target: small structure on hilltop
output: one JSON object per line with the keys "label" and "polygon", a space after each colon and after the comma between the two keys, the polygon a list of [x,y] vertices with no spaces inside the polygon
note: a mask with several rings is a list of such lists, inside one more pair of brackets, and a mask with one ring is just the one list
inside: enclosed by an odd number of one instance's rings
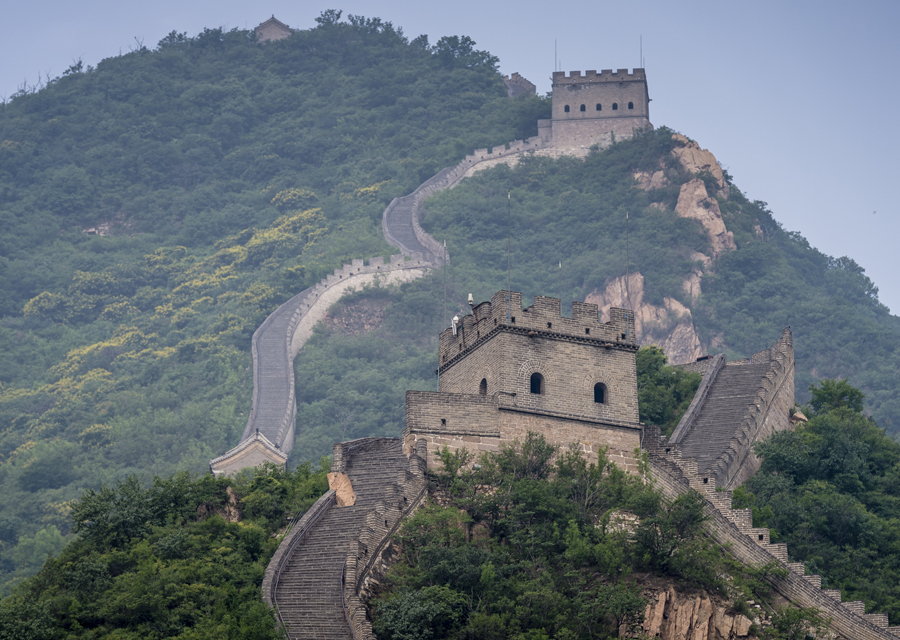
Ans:
{"label": "small structure on hilltop", "polygon": [[536,86],[518,73],[514,72],[511,76],[504,76],[503,81],[507,88],[508,97],[517,97],[536,94]]}
{"label": "small structure on hilltop", "polygon": [[273,16],[259,25],[254,29],[258,43],[266,42],[278,40],[286,38],[292,35],[293,31],[289,26],[279,21]]}
{"label": "small structure on hilltop", "polygon": [[501,444],[523,439],[528,431],[542,433],[550,442],[566,446],[575,443],[594,461],[600,448],[607,448],[609,457],[626,469],[635,469],[634,451],[640,446],[642,429],[639,422],[636,371],[636,345],[633,312],[617,308],[610,309],[610,322],[600,323],[597,305],[573,301],[572,318],[562,317],[559,299],[537,296],[532,306],[522,309],[521,293],[500,291],[439,336],[439,392],[407,391],[407,424],[403,434],[404,452],[415,452],[418,441],[426,440],[428,465],[435,465],[436,455],[445,444],[452,450],[466,448],[473,452],[498,451]]}

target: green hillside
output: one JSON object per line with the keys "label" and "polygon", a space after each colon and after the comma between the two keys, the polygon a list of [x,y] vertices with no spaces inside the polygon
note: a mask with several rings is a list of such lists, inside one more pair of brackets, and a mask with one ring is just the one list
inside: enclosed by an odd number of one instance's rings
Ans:
{"label": "green hillside", "polygon": [[[466,38],[445,38],[432,47],[424,37],[410,41],[388,23],[353,16],[341,23],[332,12],[320,18],[320,27],[262,47],[246,31],[207,30],[193,38],[173,33],[156,47],[105,60],[94,69],[74,67],[37,94],[19,96],[0,108],[0,218],[5,230],[0,241],[0,464],[0,584],[34,572],[50,552],[58,552],[71,528],[67,505],[84,491],[133,474],[166,476],[178,470],[206,471],[208,460],[233,446],[242,431],[250,404],[250,335],[270,311],[350,258],[392,253],[381,234],[381,213],[387,203],[475,147],[531,134],[550,107],[538,98],[510,101],[492,58]],[[82,232],[108,223],[106,236]]]}
{"label": "green hillside", "polygon": [[[9,588],[63,548],[71,532],[70,503],[87,491],[138,474],[145,484],[180,470],[204,472],[208,461],[237,442],[250,406],[250,335],[269,312],[346,260],[393,252],[381,236],[381,213],[388,202],[475,149],[535,135],[537,118],[549,117],[549,100],[536,97],[509,100],[491,54],[477,50],[469,38],[411,39],[383,21],[325,12],[317,28],[262,46],[247,31],[209,29],[194,37],[173,33],[155,47],[102,61],[95,69],[75,66],[38,93],[17,96],[0,110],[0,354],[0,582]],[[483,300],[506,284],[507,193],[511,194],[513,289],[578,300],[625,272],[625,211],[629,211],[630,268],[644,274],[647,300],[684,299],[680,283],[692,268],[691,251],[706,251],[708,241],[699,224],[649,206],[662,201],[671,212],[681,184],[692,178],[668,154],[677,142],[663,128],[581,160],[537,158],[483,172],[428,201],[427,230],[447,243],[453,262],[447,269],[396,290],[357,293],[334,310],[376,307],[384,321],[372,332],[356,333],[331,322],[320,328],[297,359],[298,433],[291,464],[329,454],[334,440],[400,432],[406,388],[433,389],[437,333],[471,293]],[[793,326],[800,395],[818,377],[847,377],[866,392],[867,409],[882,426],[900,425],[900,409],[895,394],[900,321],[879,304],[874,286],[851,259],[830,259],[780,227],[762,203],[750,201],[732,184],[731,197],[719,203],[738,244],[702,282],[704,295],[692,309],[702,341],[743,356],[773,343],[785,325]],[[651,193],[634,187],[633,170],[657,170],[662,162],[670,185]]]}

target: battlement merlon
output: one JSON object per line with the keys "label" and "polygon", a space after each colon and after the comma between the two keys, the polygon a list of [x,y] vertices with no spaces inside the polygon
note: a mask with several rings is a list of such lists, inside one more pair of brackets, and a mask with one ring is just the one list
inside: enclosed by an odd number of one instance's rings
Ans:
{"label": "battlement merlon", "polygon": [[646,82],[646,74],[644,68],[635,68],[630,72],[626,69],[620,69],[613,71],[608,69],[598,72],[594,70],[580,71],[571,71],[567,73],[563,71],[557,71],[552,73],[552,82],[553,86],[562,85],[569,85],[579,83],[608,82]]}
{"label": "battlement merlon", "polygon": [[439,345],[440,361],[442,365],[459,355],[465,353],[493,332],[512,331],[538,334],[550,338],[576,339],[635,350],[637,346],[633,311],[614,307],[610,309],[610,321],[605,323],[600,322],[598,305],[573,300],[571,318],[562,316],[560,299],[541,296],[536,296],[533,305],[523,309],[521,293],[502,290],[492,296],[491,302],[486,301],[474,306],[473,313],[460,317],[455,337],[451,327],[441,332]]}

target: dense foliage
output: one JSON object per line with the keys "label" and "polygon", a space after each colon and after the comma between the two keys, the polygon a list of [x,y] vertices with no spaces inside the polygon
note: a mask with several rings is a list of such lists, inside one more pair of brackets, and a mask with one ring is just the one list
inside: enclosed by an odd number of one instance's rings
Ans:
{"label": "dense foliage", "polygon": [[763,577],[772,567],[749,570],[729,561],[704,533],[704,498],[692,490],[667,504],[647,478],[628,474],[600,454],[597,463],[588,463],[581,451],[550,446],[541,436],[529,432],[523,442],[501,447],[498,454],[482,454],[476,461],[466,449],[441,452],[442,469],[434,478],[437,498],[405,521],[395,540],[399,558],[388,574],[386,589],[373,603],[375,632],[381,640],[458,639],[570,639],[619,637],[620,628],[633,629],[642,622],[646,603],[641,594],[641,581],[649,574],[668,577],[680,585],[706,588],[734,598],[738,607],[748,599],[769,596]]}
{"label": "dense foliage", "polygon": [[272,536],[293,516],[305,511],[327,488],[327,460],[315,472],[307,462],[292,473],[270,467],[229,479],[216,479],[207,474],[199,477],[182,473],[164,479],[157,477],[149,487],[143,487],[136,476],[86,492],[72,504],[72,517],[78,537],[58,556],[49,560],[37,575],[21,584],[11,596],[0,602],[0,639],[47,640],[58,638],[114,638],[141,640],[168,638],[258,640],[282,638],[269,609],[259,598],[263,572],[280,539]]}
{"label": "dense foliage", "polygon": [[659,426],[662,435],[670,436],[693,399],[702,378],[700,374],[667,365],[667,359],[662,350],[654,346],[640,348],[636,356],[636,363],[640,421],[645,424]]}
{"label": "dense foliage", "polygon": [[[617,635],[620,624],[630,628],[642,622],[645,603],[631,572],[636,567],[666,570],[702,582],[715,582],[715,554],[701,535],[704,518],[699,494],[691,494],[665,510],[658,493],[639,478],[625,473],[601,455],[598,464],[587,464],[582,454],[574,450],[561,452],[542,438],[530,433],[522,444],[502,448],[500,454],[483,454],[474,470],[466,449],[443,453],[444,470],[437,480],[448,498],[445,505],[431,503],[405,521],[396,542],[401,557],[389,574],[389,589],[375,605],[375,631],[381,639],[456,638],[600,638]],[[627,510],[644,518],[637,527],[620,510]]]}
{"label": "dense foliage", "polygon": [[793,559],[805,562],[808,573],[823,575],[823,588],[841,589],[844,600],[864,600],[870,612],[888,613],[893,625],[900,621],[900,593],[896,578],[900,569],[900,445],[861,412],[864,395],[845,380],[823,380],[821,385],[811,387],[811,403],[802,409],[811,416],[809,422],[792,431],[778,432],[755,448],[763,464],[758,473],[734,493],[734,506],[741,508],[752,507],[755,526],[770,526],[775,540],[786,542]]}
{"label": "dense foliage", "polygon": [[539,97],[509,101],[492,56],[476,49],[469,38],[448,37],[431,46],[423,36],[412,40],[381,20],[328,12],[317,27],[262,47],[248,31],[208,29],[194,37],[172,33],[153,50],[142,48],[87,69],[78,63],[39,92],[19,94],[0,110],[0,352],[0,582],[0,592],[39,568],[49,552],[59,553],[70,531],[69,504],[86,489],[114,483],[134,472],[167,475],[179,470],[204,471],[209,460],[234,445],[245,423],[250,391],[250,335],[271,310],[349,258],[390,253],[381,235],[380,214],[389,201],[478,146],[529,135],[548,107]]}

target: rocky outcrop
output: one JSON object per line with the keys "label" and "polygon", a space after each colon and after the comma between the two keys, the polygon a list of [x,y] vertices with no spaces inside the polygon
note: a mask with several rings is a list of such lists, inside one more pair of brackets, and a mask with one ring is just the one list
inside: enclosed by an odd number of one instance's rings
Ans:
{"label": "rocky outcrop", "polygon": [[732,233],[726,229],[718,203],[715,199],[709,197],[704,180],[697,178],[682,185],[675,211],[678,216],[697,220],[706,228],[715,256],[724,252],[734,250],[736,247]]}
{"label": "rocky outcrop", "polygon": [[684,364],[693,361],[702,354],[699,338],[694,327],[690,310],[676,299],[667,297],[663,299],[664,304],[659,306],[644,302],[644,277],[639,273],[629,274],[627,281],[624,276],[612,280],[602,292],[596,290],[587,296],[586,302],[598,305],[603,322],[608,321],[610,307],[617,307],[633,309],[635,313],[635,326],[638,343],[646,345],[654,344],[663,349],[672,364]]}
{"label": "rocky outcrop", "polygon": [[[753,621],[723,604],[714,602],[704,591],[692,596],[677,593],[673,588],[654,594],[645,594],[650,600],[646,609],[643,630],[649,637],[664,640],[731,640],[756,638],[750,632]],[[756,623],[761,624],[765,622],[765,616],[761,614]]]}
{"label": "rocky outcrop", "polygon": [[669,181],[665,175],[664,171],[659,170],[653,173],[642,171],[634,171],[633,176],[639,187],[647,191],[662,188],[669,185]]}
{"label": "rocky outcrop", "polygon": [[716,158],[710,151],[703,149],[695,142],[690,140],[684,136],[676,133],[671,137],[675,140],[684,144],[673,149],[672,153],[686,171],[695,174],[706,172],[713,176],[719,187],[717,195],[728,198],[729,189],[723,172]]}

